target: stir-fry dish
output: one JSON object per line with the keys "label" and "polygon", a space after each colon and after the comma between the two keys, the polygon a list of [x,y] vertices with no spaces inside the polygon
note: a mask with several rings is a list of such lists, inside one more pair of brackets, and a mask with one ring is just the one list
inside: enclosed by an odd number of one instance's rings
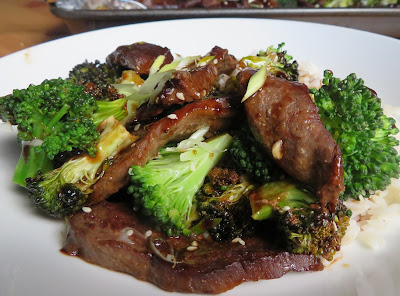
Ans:
{"label": "stir-fry dish", "polygon": [[217,45],[204,55],[188,56],[173,55],[168,48],[144,42],[120,46],[103,61],[83,61],[72,69],[67,78],[50,79],[0,98],[0,113],[3,120],[17,127],[17,138],[23,148],[12,181],[25,188],[34,205],[48,215],[65,219],[69,228],[63,252],[110,269],[130,274],[139,279],[154,283],[165,290],[198,293],[221,293],[247,281],[278,278],[290,271],[321,271],[325,263],[334,260],[350,222],[352,212],[344,205],[347,200],[366,199],[387,187],[400,174],[396,121],[384,115],[379,96],[353,73],[342,79],[326,69],[321,84],[309,85],[299,82],[299,65],[283,48],[284,44],[267,47],[256,54],[238,58]]}

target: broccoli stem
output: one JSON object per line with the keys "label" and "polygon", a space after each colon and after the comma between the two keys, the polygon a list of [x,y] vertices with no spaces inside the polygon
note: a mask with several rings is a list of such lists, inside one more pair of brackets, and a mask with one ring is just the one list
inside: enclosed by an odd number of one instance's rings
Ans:
{"label": "broccoli stem", "polygon": [[70,106],[66,105],[64,105],[60,110],[50,121],[47,125],[48,129],[50,129],[54,127],[62,118],[68,111],[70,108]]}
{"label": "broccoli stem", "polygon": [[118,121],[122,121],[123,120],[127,117],[128,113],[126,107],[127,99],[123,98],[120,99],[112,101],[98,101],[96,102],[98,107],[97,111],[92,115],[93,123],[97,126],[103,121],[113,115]]}
{"label": "broccoli stem", "polygon": [[49,159],[44,151],[36,151],[35,146],[23,145],[21,155],[18,161],[13,177],[13,182],[21,186],[26,187],[26,178],[35,177],[39,171],[44,173],[49,171],[53,169],[53,162]]}

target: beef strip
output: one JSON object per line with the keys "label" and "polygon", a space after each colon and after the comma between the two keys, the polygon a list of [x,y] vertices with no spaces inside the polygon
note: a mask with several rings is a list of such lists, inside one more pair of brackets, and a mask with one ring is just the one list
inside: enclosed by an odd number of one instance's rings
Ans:
{"label": "beef strip", "polygon": [[[150,237],[148,231],[152,227],[140,219],[125,203],[111,203],[106,200],[92,207],[91,213],[78,212],[69,219],[69,229],[65,246],[63,252],[70,255],[76,255],[89,262],[113,270],[130,274],[141,280],[151,282],[163,289],[188,293],[221,293],[234,287],[244,282],[278,278],[290,271],[318,271],[324,269],[320,260],[310,255],[294,254],[272,250],[266,241],[255,237],[249,238],[244,238],[245,246],[239,243],[227,242],[217,243],[200,237],[196,239],[198,245],[197,249],[191,251],[187,249],[195,239],[190,237],[167,237],[153,229]],[[155,250],[159,251],[165,257],[173,253],[175,260],[165,261]]]}
{"label": "beef strip", "polygon": [[[340,148],[326,129],[320,119],[317,107],[311,98],[305,85],[272,76],[268,76],[262,88],[244,102],[250,128],[255,136],[267,149],[270,155],[286,172],[299,181],[312,186],[316,189],[322,206],[334,211],[340,193],[344,191],[343,179],[342,156]],[[237,80],[242,82],[246,80],[241,78]]]}
{"label": "beef strip", "polygon": [[141,42],[130,45],[119,46],[114,52],[107,56],[106,61],[108,64],[121,66],[124,68],[133,69],[139,74],[144,74],[148,76],[150,68],[154,62],[157,57],[161,55],[165,56],[164,63],[163,61],[162,66],[169,63],[173,62],[173,57],[169,49],[165,47],[163,47],[149,43]]}
{"label": "beef strip", "polygon": [[210,126],[210,131],[214,132],[227,128],[236,112],[231,106],[229,100],[225,98],[217,99],[205,99],[188,104],[171,115],[165,117],[156,122],[149,127],[147,133],[130,149],[123,152],[116,158],[100,180],[93,186],[93,191],[89,197],[87,203],[93,204],[105,199],[110,195],[120,190],[128,182],[128,171],[130,166],[135,165],[143,166],[149,160],[155,157],[160,149],[166,144],[171,141],[177,141],[189,136],[198,129],[206,126]]}
{"label": "beef strip", "polygon": [[171,79],[167,81],[161,92],[156,99],[156,104],[150,105],[146,104],[141,106],[137,111],[136,117],[138,121],[146,121],[155,116],[163,112],[164,109],[172,105],[182,105],[186,103],[198,100],[210,94],[217,79],[221,74],[230,74],[236,67],[237,62],[236,58],[229,54],[228,55],[228,50],[215,46],[207,56],[215,56],[213,60],[205,65],[199,64],[194,64],[187,68],[176,71]]}

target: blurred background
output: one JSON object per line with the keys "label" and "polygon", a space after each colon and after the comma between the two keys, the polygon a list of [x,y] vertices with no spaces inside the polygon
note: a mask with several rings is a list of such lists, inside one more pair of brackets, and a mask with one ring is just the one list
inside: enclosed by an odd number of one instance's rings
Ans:
{"label": "blurred background", "polygon": [[0,0],[0,57],[25,48],[48,41],[78,33],[112,26],[157,20],[211,17],[244,17],[285,19],[330,24],[364,30],[393,37],[400,38],[400,0],[136,0]]}
{"label": "blurred background", "polygon": [[62,37],[67,36],[71,33],[64,20],[57,17],[50,12],[48,1],[36,0],[0,0],[0,57],[16,51],[44,42]]}

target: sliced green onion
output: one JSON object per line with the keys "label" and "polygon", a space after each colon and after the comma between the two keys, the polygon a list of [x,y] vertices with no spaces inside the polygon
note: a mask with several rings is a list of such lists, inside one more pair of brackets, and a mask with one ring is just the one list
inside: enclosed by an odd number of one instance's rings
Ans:
{"label": "sliced green onion", "polygon": [[182,69],[195,62],[201,56],[190,56],[174,60],[172,63],[164,65],[160,70],[159,72],[165,72],[171,70],[178,70]]}
{"label": "sliced green onion", "polygon": [[149,70],[149,75],[153,75],[154,74],[159,70],[165,59],[165,56],[163,55],[159,55],[155,60]]}
{"label": "sliced green onion", "polygon": [[216,56],[207,56],[205,57],[204,57],[198,61],[198,65],[200,66],[204,66],[211,62],[215,57]]}
{"label": "sliced green onion", "polygon": [[268,66],[264,65],[250,78],[246,92],[241,102],[243,103],[246,100],[251,96],[264,85],[265,82],[267,77],[267,67]]}

